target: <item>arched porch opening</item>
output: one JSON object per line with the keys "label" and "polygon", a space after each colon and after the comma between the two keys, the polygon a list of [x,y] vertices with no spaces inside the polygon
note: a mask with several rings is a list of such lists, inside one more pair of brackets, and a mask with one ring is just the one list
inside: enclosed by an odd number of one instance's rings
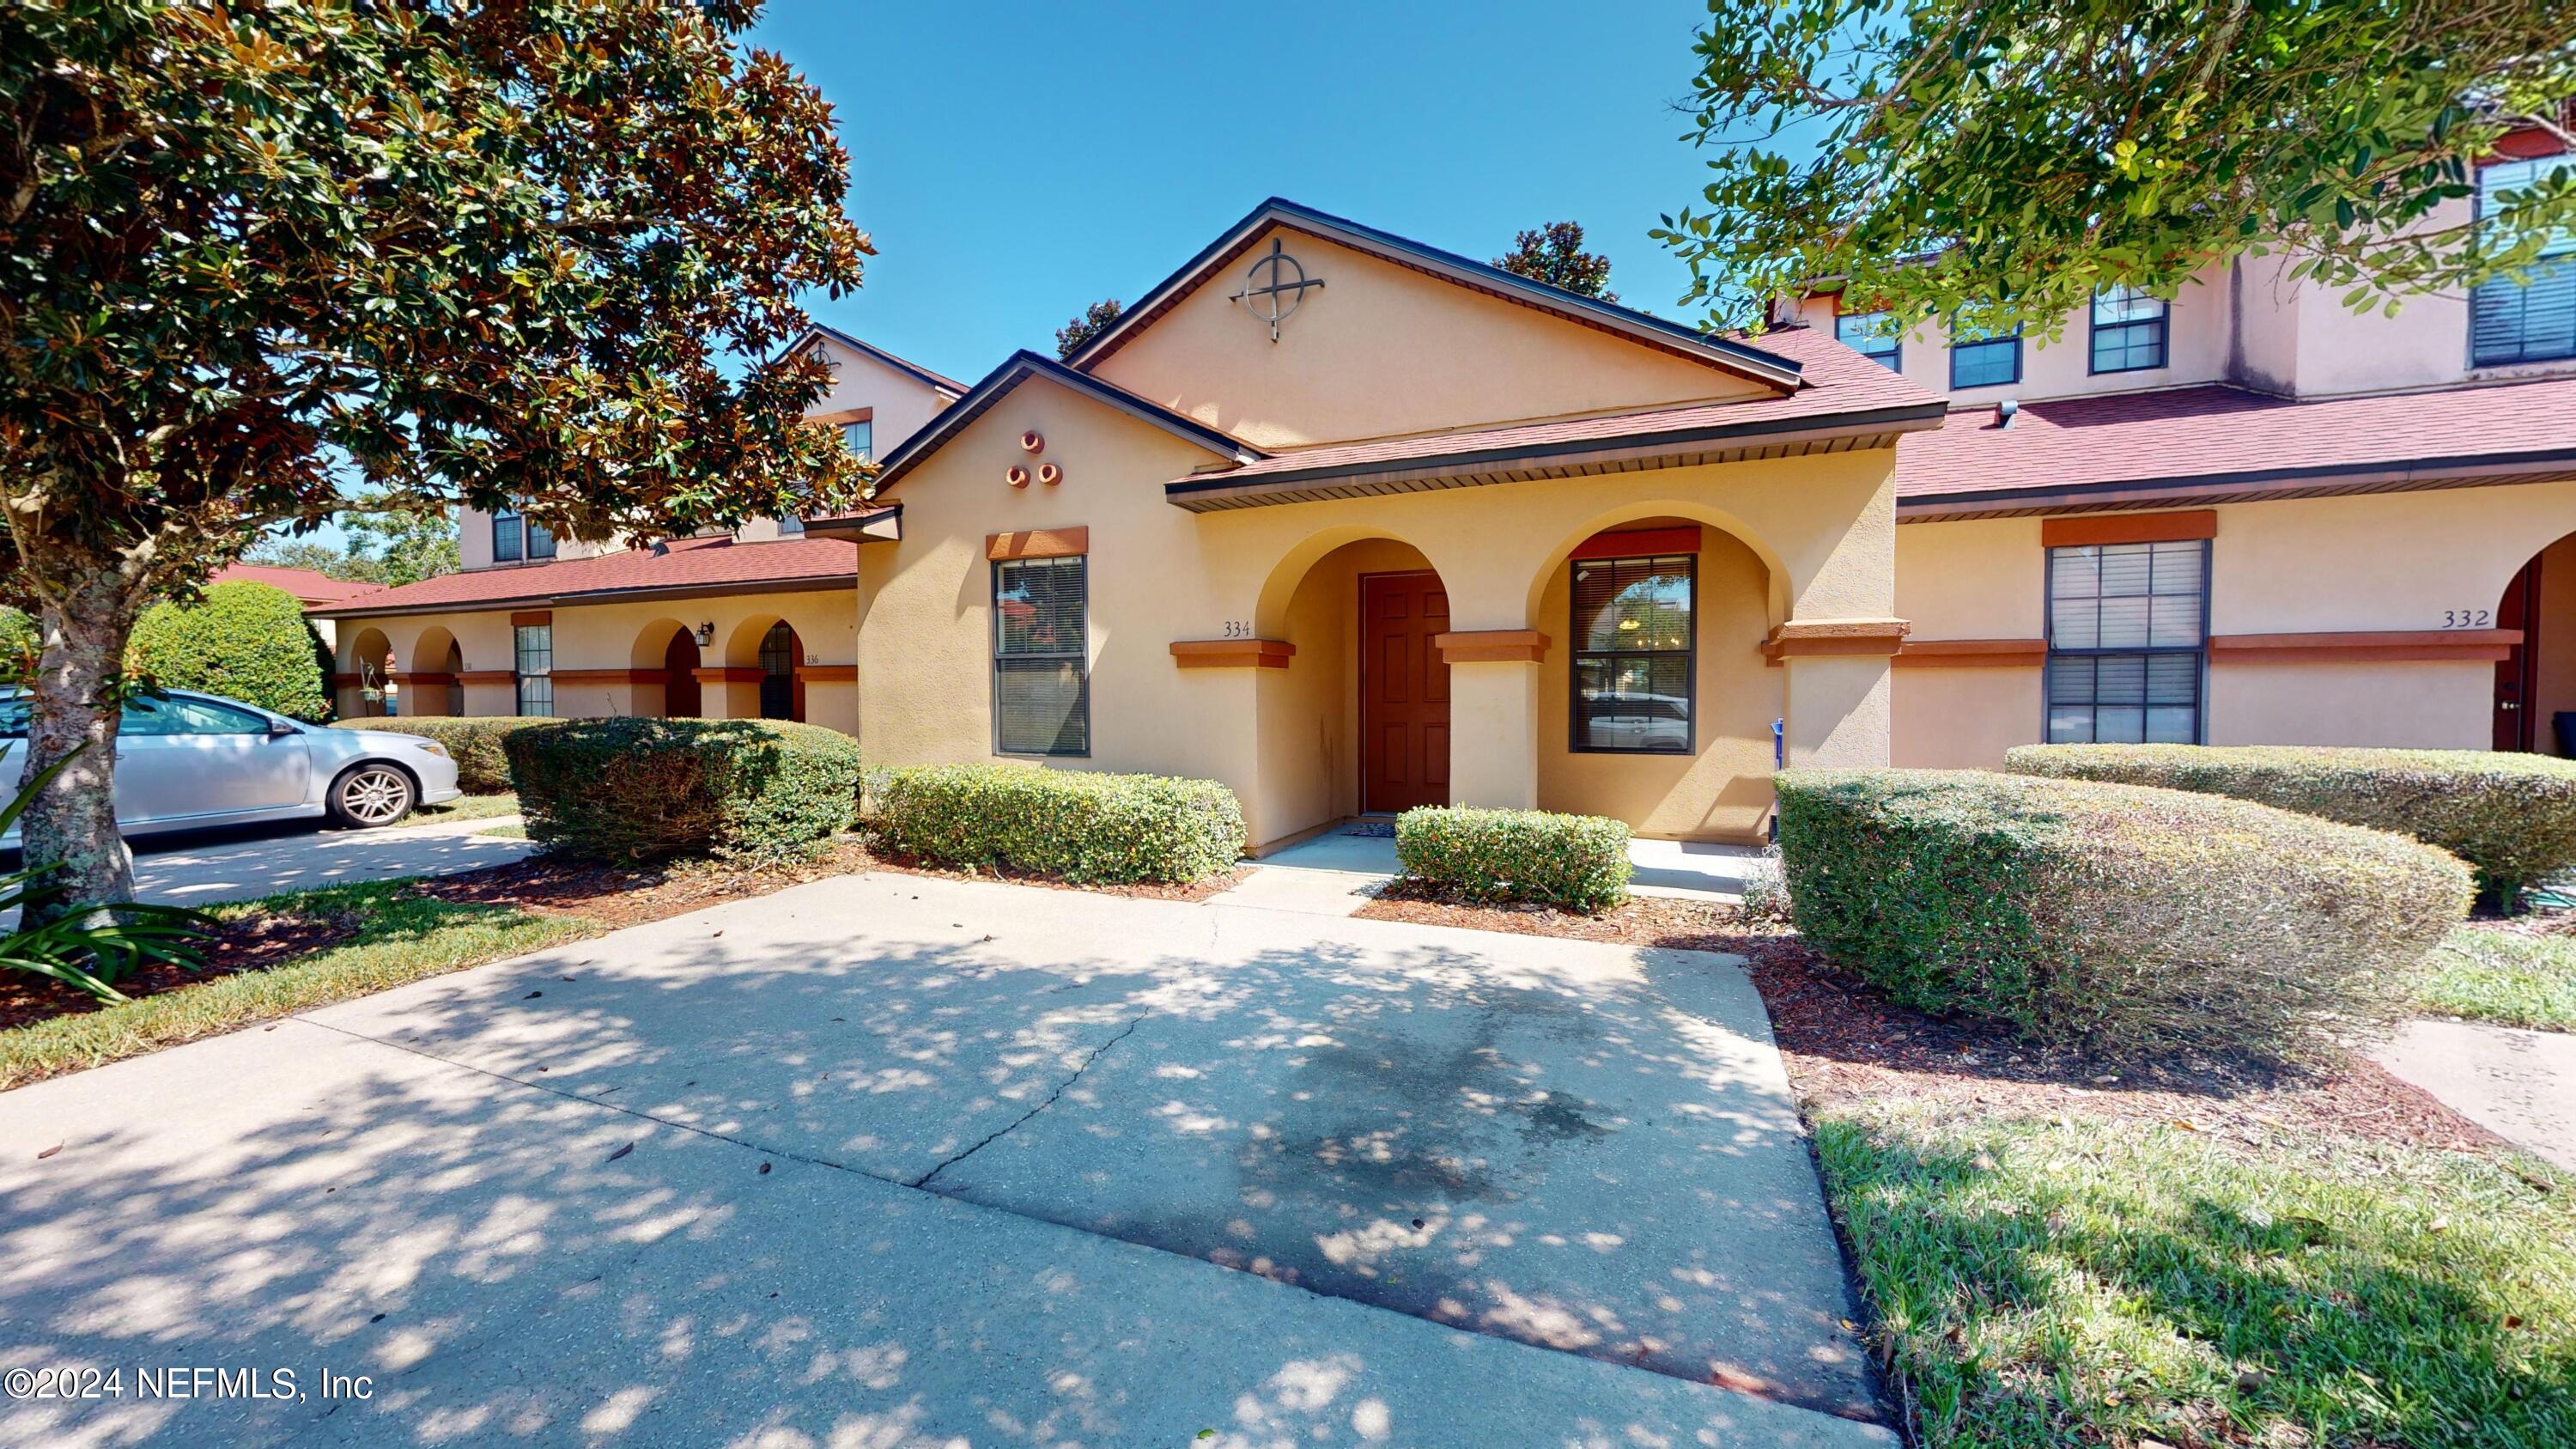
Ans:
{"label": "arched porch opening", "polygon": [[1266,835],[1276,838],[1345,817],[1388,813],[1449,802],[1451,773],[1450,671],[1435,640],[1452,629],[1447,585],[1422,549],[1395,537],[1345,532],[1309,540],[1283,557],[1263,586],[1256,609],[1256,633],[1294,646],[1283,668],[1258,668],[1261,798],[1256,809]]}
{"label": "arched porch opening", "polygon": [[449,629],[434,625],[423,631],[413,646],[412,661],[403,693],[406,714],[425,716],[456,716],[464,713],[462,674],[464,667],[460,644]]}
{"label": "arched porch opening", "polygon": [[728,708],[727,716],[804,721],[804,687],[797,670],[804,661],[803,641],[792,626],[778,615],[761,615],[745,621],[734,630],[728,642],[725,662],[727,687],[742,694],[732,702],[741,708]]}
{"label": "arched porch opening", "polygon": [[1791,589],[1777,558],[1735,520],[1694,503],[1639,503],[1582,523],[1559,540],[1529,583],[1529,628],[1550,642],[1536,666],[1536,797],[1541,809],[1621,818],[1641,836],[1754,844],[1766,836],[1774,803],[1775,725],[1789,715],[1789,673],[1763,651],[1771,630],[1789,616]]}
{"label": "arched porch opening", "polygon": [[698,677],[703,657],[691,627],[677,620],[665,618],[649,622],[638,631],[630,656],[634,713],[644,717],[689,718],[703,715],[702,685]]}
{"label": "arched porch opening", "polygon": [[2484,617],[2447,614],[2441,621],[2446,630],[2492,630],[2500,656],[2494,665],[2492,748],[2576,758],[2576,534],[2569,533],[2531,555],[2507,584],[2492,611]]}
{"label": "arched porch opening", "polygon": [[357,629],[344,643],[340,665],[342,680],[340,705],[343,716],[355,718],[383,717],[395,712],[397,695],[393,688],[394,650],[383,630],[370,626]]}

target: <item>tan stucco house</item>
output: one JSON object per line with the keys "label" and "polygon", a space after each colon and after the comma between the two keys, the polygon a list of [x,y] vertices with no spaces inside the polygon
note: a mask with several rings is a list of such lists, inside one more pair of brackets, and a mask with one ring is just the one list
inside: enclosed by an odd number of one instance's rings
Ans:
{"label": "tan stucco house", "polygon": [[[475,712],[774,714],[788,690],[759,646],[790,621],[804,716],[851,730],[877,762],[997,760],[1214,777],[1241,795],[1257,849],[1360,815],[1443,801],[1612,814],[1649,836],[1748,842],[1768,831],[1778,764],[1996,765],[2011,744],[2047,740],[2364,743],[2560,751],[2551,718],[2576,711],[2576,252],[2519,279],[2365,318],[2265,261],[2211,268],[2171,300],[2106,294],[2052,337],[1894,336],[1860,301],[1820,288],[1756,339],[1723,338],[1554,289],[1356,222],[1274,199],[1240,220],[1067,359],[1021,352],[966,388],[832,332],[812,336],[847,373],[816,422],[868,422],[879,492],[862,512],[806,521],[802,536],[689,540],[537,566],[470,552],[468,571],[332,611],[385,632],[343,648],[344,662],[384,643]],[[530,706],[524,643],[528,613],[555,620],[552,699]],[[2518,184],[2548,157],[2511,154],[2486,171],[2490,187]],[[672,661],[679,633],[707,638],[692,670]]]}
{"label": "tan stucco house", "polygon": [[[628,715],[795,719],[856,731],[854,549],[848,541],[806,534],[800,519],[762,520],[723,534],[670,540],[560,541],[532,519],[468,509],[460,520],[461,572],[370,593],[314,611],[337,629],[337,688],[343,717],[375,715]],[[814,420],[839,429],[853,450],[866,455],[901,441],[964,392],[963,385],[832,329],[816,328],[795,346],[820,350],[835,379]]]}

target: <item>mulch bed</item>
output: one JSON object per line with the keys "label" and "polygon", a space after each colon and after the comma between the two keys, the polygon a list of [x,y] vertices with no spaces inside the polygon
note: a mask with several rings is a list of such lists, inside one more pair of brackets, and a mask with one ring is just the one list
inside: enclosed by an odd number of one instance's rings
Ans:
{"label": "mulch bed", "polygon": [[[197,970],[160,962],[144,967],[115,984],[129,998],[146,996],[228,975],[270,968],[333,946],[357,934],[358,921],[344,914],[313,917],[261,916],[226,922],[207,951],[207,965]],[[87,993],[29,972],[0,973],[0,1031],[58,1016],[87,1013],[108,1005]]]}
{"label": "mulch bed", "polygon": [[1011,884],[1132,898],[1196,903],[1233,889],[1251,874],[1253,867],[1243,866],[1229,873],[1181,884],[1153,882],[1076,884],[1052,877],[1007,868],[961,869],[930,864],[912,856],[876,857],[865,868],[955,880]]}
{"label": "mulch bed", "polygon": [[[2000,1115],[2114,1119],[2153,1122],[2269,1148],[2308,1133],[2447,1149],[2482,1150],[2500,1139],[2369,1061],[2356,1057],[2325,1073],[2291,1073],[2245,1063],[2184,1057],[2164,1063],[2108,1065],[2068,1052],[2046,1052],[2022,1042],[2008,1029],[1973,1021],[1936,1019],[1894,1004],[1861,980],[1826,961],[1783,925],[1745,919],[1734,906],[1682,899],[1639,897],[1598,917],[1525,906],[1501,908],[1452,901],[1416,884],[1398,883],[1356,914],[1364,918],[1742,955],[1767,1008],[1793,1087],[1809,1111],[1843,1102],[1902,1098]],[[2521,928],[2526,916],[2498,927]]]}

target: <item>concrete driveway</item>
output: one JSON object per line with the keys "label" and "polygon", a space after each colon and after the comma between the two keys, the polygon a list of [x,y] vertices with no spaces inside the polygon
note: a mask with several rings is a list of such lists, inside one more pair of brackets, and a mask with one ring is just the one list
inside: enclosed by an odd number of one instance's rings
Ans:
{"label": "concrete driveway", "polygon": [[[1732,958],[880,874],[818,882],[0,1096],[0,1367],[126,1366],[124,1400],[0,1402],[0,1442],[1011,1444],[1894,1444],[1876,1414],[1837,1252],[1758,1001]],[[136,1400],[139,1365],[294,1370],[303,1398]],[[323,1375],[369,1376],[369,1398],[324,1396]]]}
{"label": "concrete driveway", "polygon": [[134,842],[137,899],[199,905],[359,881],[454,874],[518,860],[534,848],[528,842],[478,834],[509,820],[488,819],[350,830],[317,828],[316,822],[142,838]]}

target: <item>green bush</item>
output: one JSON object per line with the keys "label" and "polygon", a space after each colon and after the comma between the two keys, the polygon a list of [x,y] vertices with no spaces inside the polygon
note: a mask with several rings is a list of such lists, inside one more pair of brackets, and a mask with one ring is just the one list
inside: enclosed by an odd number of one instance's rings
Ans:
{"label": "green bush", "polygon": [[2527,887],[2576,866],[2576,761],[2524,753],[2285,746],[2060,745],[2019,747],[2007,752],[2007,768],[2014,773],[2088,779],[2229,796],[2340,822],[2408,835],[2461,857],[2478,871],[2481,888],[2510,908]]}
{"label": "green bush", "polygon": [[241,581],[213,585],[197,604],[160,603],[145,611],[131,631],[127,666],[167,688],[195,690],[239,700],[294,718],[317,722],[329,718],[332,707],[323,650],[298,601],[288,592],[267,584]]}
{"label": "green bush", "polygon": [[1238,798],[1221,783],[1194,779],[1065,771],[1018,764],[953,764],[888,769],[870,775],[867,815],[885,850],[955,867],[1002,866],[1077,883],[1190,882],[1232,870],[1243,852],[1246,829]]}
{"label": "green bush", "polygon": [[1778,777],[1780,835],[1795,926],[1821,951],[1915,1009],[1997,1018],[2044,1042],[2127,1056],[2183,1047],[2285,1060],[2313,1057],[2330,1043],[2373,1034],[2403,1015],[2426,956],[2468,909],[2472,876],[2458,860],[2409,839],[2220,797],[2121,785],[1973,772],[1796,770]]}
{"label": "green bush", "polygon": [[14,675],[23,661],[31,661],[40,646],[40,631],[36,620],[24,611],[0,604],[0,682],[5,682]]}
{"label": "green bush", "polygon": [[524,717],[404,716],[360,718],[336,722],[336,728],[387,731],[436,740],[447,748],[458,769],[458,788],[470,794],[504,793],[512,788],[509,762],[503,746],[507,736],[528,727],[549,724],[550,720]]}
{"label": "green bush", "polygon": [[1396,853],[1403,876],[1476,900],[1553,905],[1593,913],[1620,904],[1628,898],[1630,830],[1624,823],[1609,818],[1524,810],[1426,806],[1404,812],[1397,819]]}
{"label": "green bush", "polygon": [[570,853],[629,862],[697,852],[747,864],[770,863],[805,854],[852,824],[862,775],[856,742],[829,728],[773,721],[624,718],[534,722],[504,734],[503,741],[529,840]]}

